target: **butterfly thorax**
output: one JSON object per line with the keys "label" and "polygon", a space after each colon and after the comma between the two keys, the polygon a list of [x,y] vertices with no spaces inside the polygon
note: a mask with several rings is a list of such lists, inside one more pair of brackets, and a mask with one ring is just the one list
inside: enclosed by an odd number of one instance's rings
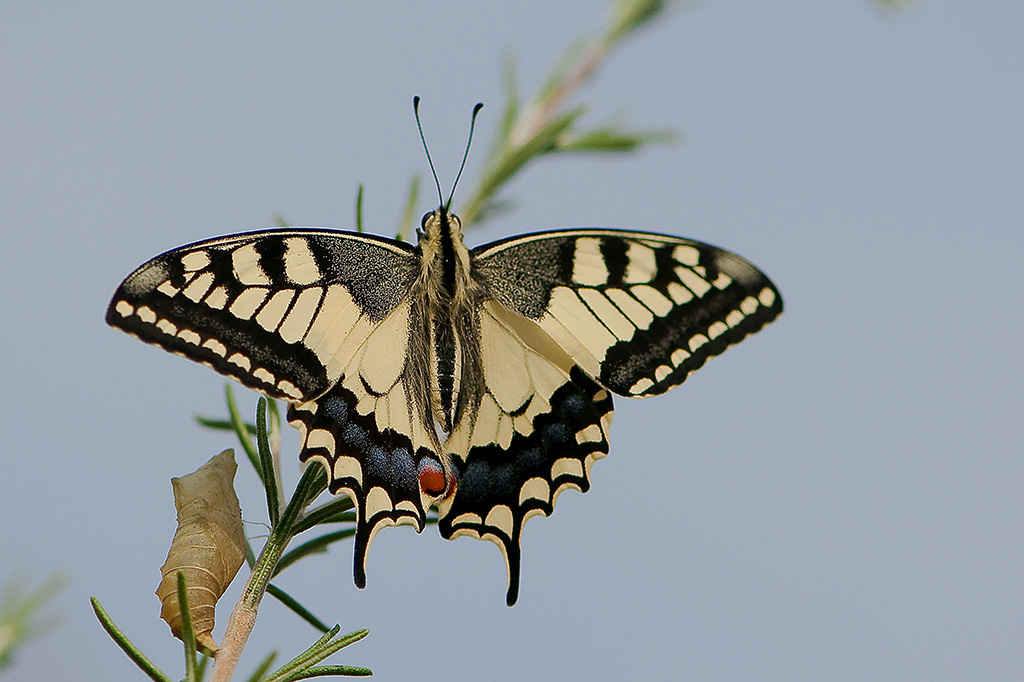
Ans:
{"label": "butterfly thorax", "polygon": [[471,256],[464,243],[459,218],[442,207],[424,216],[420,237],[421,269],[416,288],[424,303],[425,319],[420,321],[421,331],[411,339],[426,367],[421,385],[429,395],[430,417],[445,434],[450,433],[466,409],[474,410],[479,401],[479,390],[473,381],[466,381],[467,377],[478,376],[474,372],[479,366],[476,307],[477,291],[472,275]]}

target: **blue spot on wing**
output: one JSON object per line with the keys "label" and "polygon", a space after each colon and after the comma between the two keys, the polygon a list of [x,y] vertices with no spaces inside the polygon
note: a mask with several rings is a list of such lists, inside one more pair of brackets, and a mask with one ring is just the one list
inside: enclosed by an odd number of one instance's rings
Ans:
{"label": "blue spot on wing", "polygon": [[[419,461],[425,458],[436,459],[436,455],[422,447],[415,451],[410,437],[391,428],[378,429],[375,415],[361,415],[356,411],[357,397],[339,383],[313,404],[311,408],[290,406],[288,418],[290,422],[302,422],[307,434],[316,429],[327,430],[334,437],[334,448],[303,443],[299,458],[302,462],[317,456],[330,463],[329,488],[335,494],[348,490],[354,498],[358,519],[355,541],[354,578],[359,587],[365,586],[365,564],[371,536],[377,526],[407,518],[413,519],[418,529],[422,529],[426,519],[419,488],[418,475]],[[355,459],[360,468],[359,476],[334,477],[334,465],[341,456]],[[373,488],[382,488],[392,503],[387,508],[370,510],[367,506],[367,497]],[[410,502],[415,511],[406,508],[397,509],[401,502]]]}

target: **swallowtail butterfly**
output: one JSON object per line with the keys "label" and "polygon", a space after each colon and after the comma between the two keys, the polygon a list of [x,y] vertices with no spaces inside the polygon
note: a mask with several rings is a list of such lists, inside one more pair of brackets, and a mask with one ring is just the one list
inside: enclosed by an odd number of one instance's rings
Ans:
{"label": "swallowtail butterfly", "polygon": [[558,494],[567,488],[588,491],[590,466],[607,453],[613,394],[643,399],[677,386],[708,360],[775,319],[782,311],[782,298],[772,282],[749,262],[721,248],[675,236],[614,229],[569,229],[521,235],[470,249],[464,245],[460,219],[447,208],[450,201],[424,216],[417,246],[368,234],[317,228],[268,229],[202,241],[168,251],[139,267],[119,286],[107,311],[107,323],[148,342],[201,363],[269,396],[289,402],[288,420],[301,434],[300,460],[325,466],[331,492],[352,498],[358,517],[355,545],[355,583],[364,587],[367,549],[380,527],[407,523],[422,531],[429,508],[438,508],[440,534],[447,539],[465,535],[494,541],[502,550],[508,570],[507,604],[517,601],[522,528],[528,517],[551,514]]}

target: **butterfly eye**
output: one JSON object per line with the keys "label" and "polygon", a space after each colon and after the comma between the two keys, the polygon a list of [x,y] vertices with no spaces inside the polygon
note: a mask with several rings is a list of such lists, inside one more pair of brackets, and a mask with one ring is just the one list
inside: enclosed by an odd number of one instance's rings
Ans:
{"label": "butterfly eye", "polygon": [[421,228],[426,230],[428,221],[433,214],[433,212],[428,212],[423,215],[421,222]]}

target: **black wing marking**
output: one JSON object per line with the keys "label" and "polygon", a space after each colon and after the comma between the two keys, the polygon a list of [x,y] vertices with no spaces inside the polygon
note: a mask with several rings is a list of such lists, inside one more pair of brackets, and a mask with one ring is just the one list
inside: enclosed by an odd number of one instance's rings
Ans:
{"label": "black wing marking", "polygon": [[287,228],[261,231],[203,241],[164,253],[138,268],[120,285],[107,311],[107,322],[145,341],[206,364],[252,388],[289,401],[305,401],[322,394],[338,380],[351,352],[397,306],[415,275],[417,256],[411,246],[384,238],[332,230]]}
{"label": "black wing marking", "polygon": [[531,234],[475,248],[479,274],[497,300],[534,322],[551,337],[589,374],[615,393],[635,398],[659,394],[677,385],[709,359],[775,319],[782,311],[782,297],[770,280],[753,265],[731,252],[703,243],[666,235],[602,229],[578,229]]}
{"label": "black wing marking", "polygon": [[507,604],[514,605],[518,595],[522,530],[526,520],[537,514],[551,515],[558,494],[566,488],[588,491],[590,466],[608,452],[608,431],[612,417],[612,396],[580,370],[551,340],[529,328],[530,323],[492,301],[483,304],[480,317],[481,347],[485,391],[477,412],[461,420],[446,443],[454,464],[458,486],[454,496],[440,505],[439,531],[447,539],[465,535],[493,541],[499,546],[506,561],[508,576]]}

